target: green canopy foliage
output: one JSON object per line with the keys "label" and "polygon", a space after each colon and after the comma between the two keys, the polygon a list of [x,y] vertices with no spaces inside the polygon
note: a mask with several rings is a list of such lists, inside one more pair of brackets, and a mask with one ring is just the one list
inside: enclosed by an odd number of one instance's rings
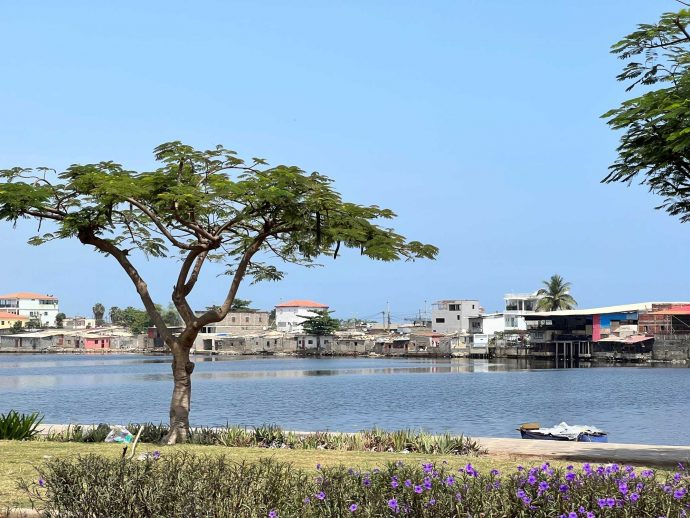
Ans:
{"label": "green canopy foliage", "polygon": [[56,316],[56,327],[59,328],[63,328],[63,324],[66,317],[65,313],[61,312],[59,312]]}
{"label": "green canopy foliage", "polygon": [[233,310],[239,311],[246,310],[250,310],[251,302],[253,301],[239,298],[235,298],[231,306],[232,311]]}
{"label": "green canopy foliage", "polygon": [[302,324],[305,333],[318,336],[325,336],[331,334],[340,328],[340,320],[329,316],[333,312],[325,309],[312,311],[314,315],[306,317],[302,317],[304,320]]}
{"label": "green canopy foliage", "polygon": [[537,304],[537,309],[541,311],[552,311],[572,309],[578,305],[575,300],[570,294],[571,283],[565,281],[560,275],[554,274],[548,280],[542,281],[545,287],[539,290],[536,294],[541,297]]}
{"label": "green canopy foliage", "polygon": [[690,23],[690,10],[682,9],[677,12],[663,14],[656,24],[643,24],[612,47],[612,53],[627,62],[617,79],[628,84],[626,90],[641,89],[640,95],[627,100],[603,115],[611,128],[622,131],[617,159],[602,182],[624,182],[629,184],[634,180],[646,185],[650,191],[664,197],[658,208],[680,218],[682,222],[690,221],[690,35],[687,28]]}
{"label": "green canopy foliage", "polygon": [[[345,202],[327,177],[317,172],[308,173],[294,166],[279,165],[272,168],[259,157],[246,162],[224,146],[202,151],[177,141],[161,144],[153,154],[161,166],[150,171],[136,172],[111,161],[71,166],[61,173],[44,167],[35,169],[19,167],[0,170],[0,218],[10,221],[31,217],[39,223],[39,233],[29,241],[36,246],[55,239],[74,238],[117,260],[133,282],[148,314],[172,349],[181,343],[187,349],[202,326],[221,320],[231,308],[241,281],[248,275],[254,282],[281,279],[284,274],[279,268],[281,262],[313,266],[320,255],[338,256],[342,248],[354,248],[366,257],[380,261],[408,260],[436,257],[436,247],[417,241],[409,241],[382,223],[396,216],[390,209]],[[172,300],[186,328],[179,338],[173,337],[135,265],[136,250],[150,257],[177,257],[182,263],[173,289]],[[220,262],[231,279],[228,292],[222,304],[197,316],[186,301],[206,262]]]}

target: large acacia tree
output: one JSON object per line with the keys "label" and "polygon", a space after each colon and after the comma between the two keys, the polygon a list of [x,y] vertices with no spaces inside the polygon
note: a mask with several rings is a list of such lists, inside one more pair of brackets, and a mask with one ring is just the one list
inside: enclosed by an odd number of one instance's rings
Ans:
{"label": "large acacia tree", "polygon": [[[29,241],[34,245],[57,239],[75,239],[114,259],[130,278],[148,314],[172,353],[174,385],[170,408],[170,432],[165,440],[169,443],[181,442],[187,439],[191,393],[191,377],[194,367],[188,354],[201,328],[224,318],[231,309],[241,283],[246,276],[255,281],[282,279],[283,274],[276,264],[283,262],[312,266],[321,254],[337,257],[342,248],[354,248],[368,258],[385,261],[436,257],[437,249],[433,246],[409,240],[381,223],[395,217],[392,210],[343,201],[328,177],[289,166],[269,167],[263,159],[242,160],[232,151],[220,146],[210,150],[198,150],[178,142],[168,142],[155,148],[155,157],[161,166],[152,171],[136,172],[110,161],[83,165],[72,165],[61,173],[47,168],[30,169],[19,167],[0,171],[0,218],[11,221],[27,217],[39,222],[39,234]],[[171,299],[184,323],[184,330],[176,336],[168,328],[135,263],[142,255],[155,258],[176,257],[180,260],[179,272],[173,281]],[[194,313],[188,301],[206,264],[211,261],[220,262],[229,278],[227,295],[221,303],[200,314]]]}
{"label": "large acacia tree", "polygon": [[[617,159],[603,181],[607,183],[639,181],[664,199],[658,207],[678,217],[684,222],[690,220],[690,10],[682,9],[677,12],[664,13],[656,24],[640,24],[637,29],[612,47],[612,52],[627,63],[617,78],[628,85],[626,91],[641,90],[639,95],[625,101],[618,107],[603,115],[613,129],[622,131]],[[687,2],[678,3],[688,6]]]}

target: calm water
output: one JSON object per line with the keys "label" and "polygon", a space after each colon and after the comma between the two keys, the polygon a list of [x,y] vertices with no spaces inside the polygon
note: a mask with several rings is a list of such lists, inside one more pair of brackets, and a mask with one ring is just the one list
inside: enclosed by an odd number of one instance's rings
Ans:
{"label": "calm water", "polygon": [[[385,429],[420,428],[434,432],[449,432],[480,436],[517,437],[516,424],[536,420],[548,426],[563,421],[575,424],[592,424],[608,431],[612,442],[648,443],[690,445],[690,369],[683,367],[605,367],[570,369],[531,368],[522,360],[428,360],[349,358],[326,359],[246,358],[212,360],[198,357],[193,379],[192,424],[205,425],[276,423],[287,429],[354,431],[379,425]],[[0,359],[0,413],[12,409],[24,412],[40,411],[50,423],[77,422],[81,423],[145,421],[166,421],[172,382],[169,358],[140,356],[73,356],[1,354]]]}

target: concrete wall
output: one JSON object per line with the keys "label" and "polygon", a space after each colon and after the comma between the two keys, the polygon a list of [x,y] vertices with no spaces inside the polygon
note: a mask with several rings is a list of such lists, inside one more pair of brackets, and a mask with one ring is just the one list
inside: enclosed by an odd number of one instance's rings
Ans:
{"label": "concrete wall", "polygon": [[469,317],[478,317],[480,313],[480,305],[478,300],[447,300],[435,302],[432,306],[432,331],[442,333],[452,333],[464,330],[467,331],[470,329]]}
{"label": "concrete wall", "polygon": [[675,361],[690,360],[690,336],[679,337],[677,336],[664,336],[656,335],[652,351],[652,359],[660,361]]}

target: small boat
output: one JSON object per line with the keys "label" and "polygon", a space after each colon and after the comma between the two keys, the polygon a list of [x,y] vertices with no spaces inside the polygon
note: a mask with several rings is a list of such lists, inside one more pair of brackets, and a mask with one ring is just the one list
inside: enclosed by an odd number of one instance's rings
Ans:
{"label": "small boat", "polygon": [[571,425],[564,422],[550,428],[541,428],[539,423],[522,423],[518,429],[523,439],[562,441],[591,442],[608,442],[607,433],[595,427],[584,425]]}

